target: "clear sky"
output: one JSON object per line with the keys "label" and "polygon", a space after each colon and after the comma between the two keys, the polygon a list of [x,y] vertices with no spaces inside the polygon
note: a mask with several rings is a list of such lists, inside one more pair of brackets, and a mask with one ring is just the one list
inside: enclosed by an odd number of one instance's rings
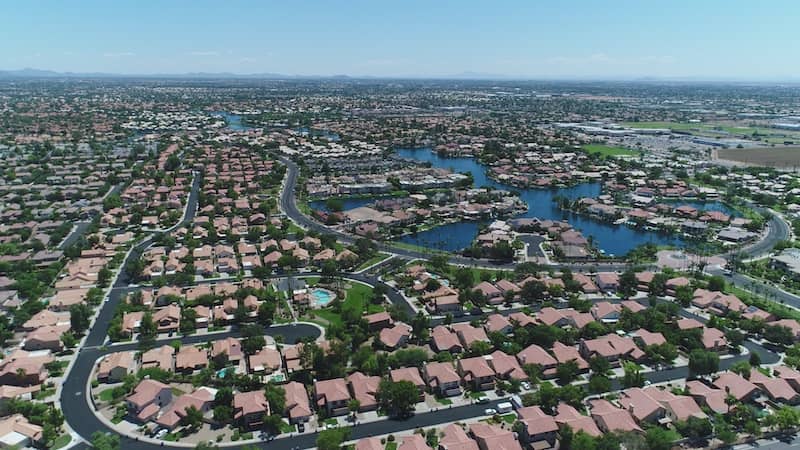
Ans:
{"label": "clear sky", "polygon": [[102,0],[28,0],[0,2],[0,69],[10,70],[28,67],[60,71],[124,73],[128,74],[197,72],[272,73],[309,75],[446,76],[468,72],[530,78],[588,78],[687,77],[721,79],[775,80],[800,78],[800,0],[565,0],[561,1],[527,0],[376,0],[262,1],[226,0]]}

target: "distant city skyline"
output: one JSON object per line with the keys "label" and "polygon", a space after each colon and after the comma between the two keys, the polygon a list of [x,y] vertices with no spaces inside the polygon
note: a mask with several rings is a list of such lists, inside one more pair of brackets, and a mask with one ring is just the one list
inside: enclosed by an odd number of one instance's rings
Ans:
{"label": "distant city skyline", "polygon": [[137,75],[203,73],[264,74],[323,76],[440,78],[446,77],[538,79],[636,79],[640,78],[712,80],[795,81],[800,79],[800,61],[795,56],[796,18],[800,16],[800,2],[780,0],[766,4],[748,1],[675,1],[664,4],[638,1],[601,2],[581,0],[548,3],[522,0],[486,2],[468,1],[429,2],[418,0],[400,2],[360,1],[339,2],[171,1],[104,2],[88,0],[79,2],[48,1],[9,3],[0,6],[5,25],[0,30],[0,70],[38,69],[65,72]]}

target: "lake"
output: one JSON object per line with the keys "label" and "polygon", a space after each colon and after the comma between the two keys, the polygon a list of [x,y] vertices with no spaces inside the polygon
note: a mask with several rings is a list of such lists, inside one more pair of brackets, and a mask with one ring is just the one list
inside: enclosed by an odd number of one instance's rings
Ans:
{"label": "lake", "polygon": [[[428,162],[434,167],[450,169],[456,172],[468,172],[472,174],[475,187],[488,187],[518,192],[520,197],[528,206],[528,211],[515,217],[535,217],[541,219],[566,220],[576,229],[581,231],[585,237],[592,237],[596,246],[608,255],[624,255],[637,246],[648,243],[680,246],[684,243],[679,237],[607,223],[559,209],[554,201],[555,197],[562,196],[572,199],[583,197],[595,197],[601,194],[601,183],[584,183],[572,187],[539,189],[519,188],[492,180],[487,176],[485,168],[473,158],[459,157],[452,158],[440,156],[429,148],[418,149],[397,149],[397,154],[404,158]],[[458,251],[469,246],[479,230],[480,224],[476,222],[462,222],[444,225],[412,235],[403,236],[398,241],[436,249],[450,251]]]}

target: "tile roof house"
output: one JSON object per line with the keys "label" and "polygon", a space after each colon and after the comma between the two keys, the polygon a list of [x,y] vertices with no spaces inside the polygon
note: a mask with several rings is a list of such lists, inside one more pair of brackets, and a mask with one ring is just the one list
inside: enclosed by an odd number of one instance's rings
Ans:
{"label": "tile roof house", "polygon": [[125,352],[116,352],[106,356],[100,362],[97,377],[99,382],[113,383],[122,381],[125,376],[132,372],[135,368],[135,352],[131,351]]}
{"label": "tile roof house", "polygon": [[556,340],[553,345],[552,352],[559,365],[571,361],[575,361],[580,371],[585,371],[589,369],[589,365],[587,361],[582,358],[577,348],[573,346],[568,346]]}
{"label": "tile roof house", "polygon": [[716,413],[722,414],[726,414],[729,408],[725,401],[726,397],[726,393],[724,390],[711,387],[698,380],[693,380],[686,383],[686,387],[692,397],[702,406],[707,407]]}
{"label": "tile roof house", "polygon": [[25,448],[37,446],[42,443],[43,435],[43,427],[31,423],[21,414],[14,414],[0,420],[0,444],[5,448]]}
{"label": "tile roof house", "polygon": [[405,381],[410,382],[416,386],[419,392],[420,400],[423,398],[426,385],[421,376],[419,369],[416,367],[405,367],[391,370],[389,374],[389,379],[394,382]]}
{"label": "tile roof house", "polygon": [[484,357],[495,372],[497,378],[507,380],[511,379],[518,380],[525,380],[529,377],[527,375],[520,365],[516,357],[507,354],[497,349],[496,351]]}
{"label": "tile roof house", "polygon": [[411,327],[403,322],[397,322],[391,327],[382,329],[379,334],[378,338],[381,344],[388,349],[392,350],[406,346],[411,334]]}
{"label": "tile roof house", "polygon": [[422,372],[424,378],[432,392],[442,397],[461,395],[460,377],[450,362],[429,362],[423,367]]}
{"label": "tile roof house", "polygon": [[358,440],[355,445],[355,450],[384,450],[384,445],[381,441],[381,439],[376,437],[370,437],[364,438]]}
{"label": "tile roof house", "polygon": [[758,392],[758,387],[737,373],[731,372],[722,372],[719,376],[712,384],[716,387],[735,397],[738,401],[745,401],[754,397]]}
{"label": "tile roof house", "polygon": [[154,348],[142,354],[141,359],[141,368],[159,368],[168,371],[173,371],[173,360],[174,348],[168,345],[162,345],[164,346]]}
{"label": "tile roof house", "polygon": [[439,441],[439,448],[442,450],[479,450],[477,442],[469,437],[462,427],[456,424],[448,424],[441,432],[441,437]]}
{"label": "tile roof house", "polygon": [[636,423],[632,415],[625,409],[618,408],[605,399],[597,399],[589,401],[591,409],[591,415],[600,429],[604,432],[620,431],[625,432],[642,432],[642,430]]}
{"label": "tile roof house", "polygon": [[234,415],[234,419],[241,422],[245,428],[251,429],[260,426],[263,422],[264,416],[270,414],[269,404],[266,399],[265,394],[263,390],[240,393],[235,393],[233,401]]}
{"label": "tile roof house", "polygon": [[269,347],[264,347],[258,352],[249,356],[249,368],[252,373],[258,373],[271,374],[282,369],[282,358],[280,353],[277,349]]}
{"label": "tile roof house", "polygon": [[621,359],[628,359],[636,361],[642,359],[645,355],[643,351],[636,346],[632,339],[622,337],[615,334],[610,334],[595,339],[587,340],[581,340],[580,345],[580,352],[583,357],[588,360],[596,356],[607,359],[614,365],[618,365]]}
{"label": "tile roof house", "polygon": [[530,406],[516,410],[522,424],[520,436],[520,440],[534,448],[542,449],[547,448],[553,448],[556,444],[556,436],[559,428],[554,417],[546,414],[541,410],[539,406]]}
{"label": "tile roof house", "polygon": [[378,404],[376,398],[377,393],[381,378],[377,376],[367,376],[360,372],[354,372],[347,377],[348,385],[353,398],[359,401],[359,412],[369,411],[377,409]]}
{"label": "tile roof house", "polygon": [[176,355],[175,370],[178,372],[186,374],[190,374],[207,366],[209,362],[207,350],[192,345],[182,346]]}
{"label": "tile roof house", "polygon": [[574,432],[582,431],[587,434],[593,437],[599,437],[602,433],[593,419],[590,418],[581,414],[570,405],[563,403],[559,403],[556,409],[556,415],[554,419],[558,425],[567,425],[571,427]]}
{"label": "tile roof house", "polygon": [[55,359],[49,351],[30,352],[20,349],[13,351],[0,361],[0,385],[21,386],[25,386],[38,385],[46,381],[48,374],[46,365]]}
{"label": "tile roof house", "polygon": [[154,418],[162,408],[168,405],[172,400],[172,391],[170,386],[152,379],[144,379],[134,389],[133,393],[127,397],[127,403],[131,416],[140,422],[146,422]]}
{"label": "tile roof house", "polygon": [[235,364],[243,358],[243,354],[240,341],[232,337],[228,337],[228,338],[212,342],[211,354],[212,358],[224,360],[226,362]]}
{"label": "tile roof house", "polygon": [[652,386],[644,389],[644,393],[661,404],[665,411],[667,416],[672,422],[681,421],[686,421],[691,417],[702,419],[708,418],[707,417],[695,400],[691,396],[681,395],[676,395],[669,391],[658,387]]}
{"label": "tile roof house", "polygon": [[470,433],[477,443],[480,450],[522,450],[522,447],[515,437],[514,433],[510,430],[493,425],[481,422],[469,424]]}
{"label": "tile roof house", "polygon": [[428,445],[425,438],[421,435],[416,433],[409,436],[403,437],[400,444],[397,448],[397,450],[433,450]]}
{"label": "tile roof house", "polygon": [[629,388],[622,391],[618,400],[621,406],[629,411],[637,423],[655,422],[665,416],[665,410],[661,404],[652,398],[641,388]]}
{"label": "tile roof house", "polygon": [[488,390],[494,388],[494,381],[495,373],[484,357],[473,357],[471,358],[463,358],[458,361],[457,365],[458,371],[465,385],[469,385],[472,389],[477,391],[482,390]]}
{"label": "tile roof house", "polygon": [[510,334],[513,330],[513,326],[509,320],[504,316],[500,314],[495,313],[488,316],[484,327],[487,332],[499,332],[505,334]]}
{"label": "tile roof house", "polygon": [[516,356],[520,363],[523,365],[531,364],[540,366],[543,373],[547,376],[551,376],[555,375],[555,370],[558,363],[556,359],[554,358],[542,348],[536,344],[532,344],[520,352]]}
{"label": "tile roof house", "polygon": [[483,328],[475,327],[468,323],[458,323],[451,326],[451,327],[458,337],[461,343],[465,349],[469,349],[474,342],[489,342],[489,338]]}
{"label": "tile roof house", "polygon": [[193,407],[203,414],[207,413],[211,410],[217,390],[206,387],[201,387],[190,393],[178,396],[160,416],[154,421],[160,426],[168,430],[174,430],[180,423],[189,408]]}
{"label": "tile roof house", "polygon": [[442,352],[459,353],[463,351],[463,347],[455,333],[443,325],[438,325],[432,329],[431,335],[432,346],[435,351]]}
{"label": "tile roof house", "polygon": [[309,401],[308,394],[304,385],[295,381],[291,381],[283,385],[285,396],[285,401],[286,413],[289,419],[290,424],[294,424],[304,422],[308,422],[313,414]]}
{"label": "tile roof house", "polygon": [[315,402],[318,407],[324,408],[329,416],[333,416],[344,415],[348,413],[348,404],[351,398],[345,378],[335,378],[335,379],[316,381],[314,384]]}

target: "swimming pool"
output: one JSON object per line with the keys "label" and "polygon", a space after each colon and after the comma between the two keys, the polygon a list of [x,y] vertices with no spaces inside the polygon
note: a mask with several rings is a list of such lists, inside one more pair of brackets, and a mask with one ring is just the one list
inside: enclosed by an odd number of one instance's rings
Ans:
{"label": "swimming pool", "polygon": [[329,290],[321,288],[315,288],[310,291],[309,295],[312,303],[312,306],[318,308],[327,306],[329,303],[335,299],[335,293]]}

